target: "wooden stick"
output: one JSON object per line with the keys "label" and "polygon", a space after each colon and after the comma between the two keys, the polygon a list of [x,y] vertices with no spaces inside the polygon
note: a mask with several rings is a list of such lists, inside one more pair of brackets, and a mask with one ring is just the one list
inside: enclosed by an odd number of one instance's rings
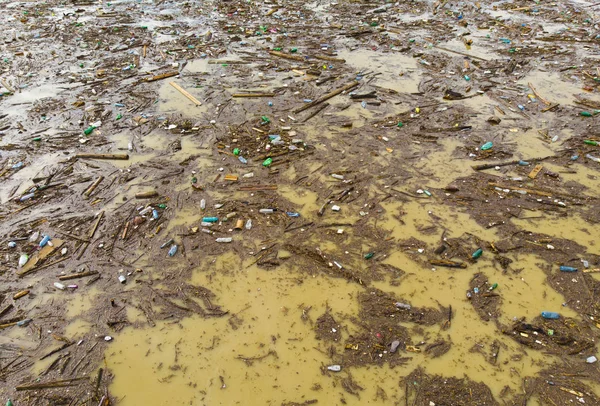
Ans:
{"label": "wooden stick", "polygon": [[248,64],[252,63],[248,61],[236,60],[210,60],[209,59],[208,64],[223,64],[238,65]]}
{"label": "wooden stick", "polygon": [[0,310],[0,318],[4,317],[4,316],[14,308],[14,306],[13,304],[9,304],[9,305],[5,307],[1,312]]}
{"label": "wooden stick", "polygon": [[274,97],[276,93],[237,93],[232,95],[232,97],[237,98],[245,98],[264,97]]}
{"label": "wooden stick", "polygon": [[306,122],[315,116],[328,107],[329,107],[329,103],[325,103],[322,105],[312,113],[302,120],[303,123]]}
{"label": "wooden stick", "polygon": [[0,326],[0,330],[3,329],[17,325],[18,322],[10,322],[12,323],[1,324]]}
{"label": "wooden stick", "polygon": [[552,104],[552,103],[543,98],[536,90],[531,83],[528,83],[529,88],[530,88],[537,98],[541,100],[544,104],[548,105],[548,106]]}
{"label": "wooden stick", "polygon": [[89,236],[89,240],[93,239],[95,233],[98,227],[100,222],[102,219],[104,215],[104,211],[103,211],[99,213],[98,218],[94,225],[90,231]]}
{"label": "wooden stick", "polygon": [[337,58],[319,54],[312,56],[316,59],[329,61],[334,62],[346,63],[345,62],[347,61],[345,59]]}
{"label": "wooden stick", "polygon": [[161,74],[148,78],[145,79],[146,82],[151,82],[175,76],[176,76],[180,73],[177,71],[171,71],[173,72],[169,72]]}
{"label": "wooden stick", "polygon": [[0,81],[4,87],[12,93],[13,93],[17,92],[3,79]]}
{"label": "wooden stick", "polygon": [[140,192],[135,194],[135,197],[139,199],[151,198],[154,197],[158,196],[158,192],[154,191],[150,191],[146,192]]}
{"label": "wooden stick", "polygon": [[353,81],[323,96],[318,99],[303,106],[295,110],[294,109],[294,113],[299,113],[324,102],[330,99],[343,92],[351,89],[359,85],[359,82]]}
{"label": "wooden stick", "polygon": [[174,82],[170,82],[169,84],[177,90],[183,95],[191,101],[197,106],[199,106],[203,104],[194,97],[194,96],[189,93],[179,85],[178,84]]}
{"label": "wooden stick", "polygon": [[86,277],[98,274],[98,272],[96,271],[88,271],[86,272],[82,272],[69,275],[59,276],[59,280],[63,281],[80,278]]}
{"label": "wooden stick", "polygon": [[49,382],[26,385],[17,386],[15,391],[21,391],[42,389],[63,387],[79,385],[78,381],[86,380],[90,378],[84,377],[79,378],[74,378]]}
{"label": "wooden stick", "polygon": [[486,59],[471,55],[458,51],[453,50],[446,48],[434,45],[433,47],[447,52],[453,53],[471,58],[472,59],[488,62]]}
{"label": "wooden stick", "polygon": [[64,261],[70,258],[70,256],[66,256],[64,257],[59,259],[51,263],[36,267],[30,269],[25,272],[18,273],[17,276],[22,277],[31,273],[34,272],[47,268],[56,264]]}
{"label": "wooden stick", "polygon": [[303,62],[305,61],[305,58],[297,55],[291,55],[276,51],[269,51],[269,54],[282,58],[292,60]]}
{"label": "wooden stick", "polygon": [[279,186],[275,185],[259,185],[255,186],[243,186],[238,189],[238,190],[243,191],[253,191],[272,190],[277,190]]}
{"label": "wooden stick", "polygon": [[87,190],[83,193],[84,199],[88,199],[90,196],[90,195],[104,179],[104,176],[100,176]]}
{"label": "wooden stick", "polygon": [[22,297],[23,297],[30,293],[30,290],[23,290],[18,292],[13,296],[13,300],[17,300]]}
{"label": "wooden stick", "polygon": [[100,154],[86,153],[82,153],[80,154],[76,154],[75,158],[86,159],[84,158],[95,159],[120,160],[128,160],[130,155],[126,154]]}
{"label": "wooden stick", "polygon": [[71,238],[76,239],[83,242],[89,242],[89,240],[72,234],[59,230],[55,230],[55,232],[66,236]]}

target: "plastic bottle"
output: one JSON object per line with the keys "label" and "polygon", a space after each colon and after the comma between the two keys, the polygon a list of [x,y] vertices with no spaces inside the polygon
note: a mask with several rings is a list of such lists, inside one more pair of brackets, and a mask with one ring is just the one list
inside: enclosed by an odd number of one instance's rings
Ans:
{"label": "plastic bottle", "polygon": [[586,154],[585,157],[595,162],[596,162],[600,163],[600,158],[595,157],[590,154]]}
{"label": "plastic bottle", "polygon": [[39,244],[39,247],[43,247],[48,244],[48,243],[51,239],[51,237],[47,235],[45,235],[42,239]]}
{"label": "plastic bottle", "polygon": [[238,148],[234,148],[233,150],[233,154],[236,156],[240,155],[240,149]]}
{"label": "plastic bottle", "polygon": [[14,241],[10,241],[8,244],[9,248],[15,248],[17,245],[18,244]]}
{"label": "plastic bottle", "polygon": [[266,208],[262,208],[264,209],[260,209],[259,212],[263,214],[272,214],[275,210],[276,209]]}
{"label": "plastic bottle", "polygon": [[19,201],[24,202],[34,197],[34,193],[31,193],[27,194],[23,196],[19,199]]}
{"label": "plastic bottle", "polygon": [[341,366],[339,365],[331,365],[326,367],[328,368],[327,369],[334,372],[340,372],[341,370]]}
{"label": "plastic bottle", "polygon": [[286,212],[286,214],[290,217],[300,217],[300,213],[294,212]]}
{"label": "plastic bottle", "polygon": [[268,157],[270,158],[268,158],[264,161],[262,165],[265,167],[269,167],[272,163],[273,162],[272,158]]}
{"label": "plastic bottle", "polygon": [[61,283],[57,282],[54,283],[54,287],[55,287],[60,290],[65,290],[65,285]]}
{"label": "plastic bottle", "polygon": [[489,291],[495,290],[498,286],[498,283],[493,283],[495,284],[492,284],[488,290]]}
{"label": "plastic bottle", "polygon": [[369,252],[371,253],[368,253],[364,255],[364,259],[368,259],[367,260],[372,258],[374,256],[374,252]]}
{"label": "plastic bottle", "polygon": [[172,245],[168,252],[168,254],[171,258],[172,257],[177,253],[177,251],[178,248],[176,244]]}
{"label": "plastic bottle", "polygon": [[591,140],[584,140],[584,143],[588,145],[596,146],[600,145],[597,141]]}
{"label": "plastic bottle", "polygon": [[565,272],[576,272],[578,269],[574,267],[564,266],[560,266],[560,271]]}
{"label": "plastic bottle", "polygon": [[476,259],[482,256],[483,250],[481,248],[477,249],[474,253],[473,251],[472,258],[475,259]]}
{"label": "plastic bottle", "polygon": [[201,199],[200,206],[201,210],[205,210],[206,206],[206,201],[205,199]]}
{"label": "plastic bottle", "polygon": [[29,258],[27,254],[26,253],[22,253],[20,256],[18,263],[19,267],[22,267],[28,262]]}
{"label": "plastic bottle", "polygon": [[344,176],[339,174],[331,174],[331,178],[332,177],[339,180],[344,180]]}
{"label": "plastic bottle", "polygon": [[85,129],[84,132],[85,135],[89,135],[93,132],[96,127],[92,125],[91,125]]}
{"label": "plastic bottle", "polygon": [[493,147],[493,143],[492,142],[488,142],[484,144],[483,144],[480,149],[483,151],[491,149]]}
{"label": "plastic bottle", "polygon": [[248,163],[247,159],[242,156],[239,156],[238,159],[242,164],[246,164]]}
{"label": "plastic bottle", "polygon": [[144,215],[151,212],[154,209],[150,206],[149,206],[145,208],[138,213],[143,216]]}
{"label": "plastic bottle", "polygon": [[126,276],[121,274],[118,277],[119,282],[123,284],[126,282]]}
{"label": "plastic bottle", "polygon": [[152,212],[152,216],[156,221],[159,217],[159,214],[157,210],[155,209],[153,209]]}
{"label": "plastic bottle", "polygon": [[217,217],[203,217],[202,220],[202,222],[207,223],[215,223],[219,221],[219,218]]}
{"label": "plastic bottle", "polygon": [[23,167],[24,165],[24,163],[23,162],[19,162],[11,166],[11,169],[19,169]]}
{"label": "plastic bottle", "polygon": [[245,227],[248,231],[249,230],[252,228],[252,220],[250,219],[246,221]]}
{"label": "plastic bottle", "polygon": [[228,243],[232,242],[232,238],[230,237],[221,237],[216,239],[216,242],[221,243]]}
{"label": "plastic bottle", "polygon": [[399,309],[410,310],[412,305],[408,304],[398,302],[394,305]]}
{"label": "plastic bottle", "polygon": [[160,247],[162,249],[171,244],[174,242],[173,239],[169,239],[167,242],[163,243]]}
{"label": "plastic bottle", "polygon": [[555,312],[547,311],[542,311],[541,314],[542,317],[548,319],[559,319],[560,317],[559,313]]}

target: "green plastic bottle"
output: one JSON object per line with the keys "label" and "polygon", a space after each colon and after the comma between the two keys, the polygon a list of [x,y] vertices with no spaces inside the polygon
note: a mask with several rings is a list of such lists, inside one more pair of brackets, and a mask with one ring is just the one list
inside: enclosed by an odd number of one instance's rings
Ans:
{"label": "green plastic bottle", "polygon": [[588,145],[597,146],[600,144],[596,141],[590,140],[584,140],[584,143]]}
{"label": "green plastic bottle", "polygon": [[498,286],[498,283],[493,283],[495,284],[492,284],[490,288],[487,290],[491,291],[495,290]]}
{"label": "green plastic bottle", "polygon": [[368,260],[369,259],[370,259],[374,256],[374,252],[371,252],[366,254],[365,253],[364,258]]}
{"label": "green plastic bottle", "polygon": [[480,248],[473,252],[472,257],[473,259],[477,259],[481,257],[483,252],[484,251]]}
{"label": "green plastic bottle", "polygon": [[269,167],[272,163],[272,158],[268,157],[270,158],[268,158],[264,161],[262,165],[265,167]]}
{"label": "green plastic bottle", "polygon": [[9,398],[6,404],[6,406],[13,406],[13,404],[11,400]]}
{"label": "green plastic bottle", "polygon": [[96,127],[90,125],[89,127],[84,130],[84,134],[87,135],[89,135],[94,131]]}

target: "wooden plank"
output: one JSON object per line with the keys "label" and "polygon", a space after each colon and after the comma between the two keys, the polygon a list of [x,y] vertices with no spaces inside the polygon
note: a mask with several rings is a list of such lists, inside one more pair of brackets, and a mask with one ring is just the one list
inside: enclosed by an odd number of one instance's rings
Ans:
{"label": "wooden plank", "polygon": [[192,95],[175,82],[170,82],[169,84],[177,90],[183,95],[191,101],[197,106],[201,106],[203,104],[199,101]]}
{"label": "wooden plank", "polygon": [[534,169],[529,173],[528,177],[532,179],[535,179],[539,173],[543,168],[543,165],[539,164],[534,167]]}

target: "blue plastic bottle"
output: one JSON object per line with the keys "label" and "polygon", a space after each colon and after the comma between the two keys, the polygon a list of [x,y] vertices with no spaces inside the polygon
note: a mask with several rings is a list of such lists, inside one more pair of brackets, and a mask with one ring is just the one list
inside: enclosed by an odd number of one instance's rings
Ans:
{"label": "blue plastic bottle", "polygon": [[168,252],[168,254],[171,258],[172,257],[176,254],[178,246],[174,244],[175,245],[172,245]]}
{"label": "blue plastic bottle", "polygon": [[542,311],[541,314],[542,317],[548,319],[559,319],[560,317],[559,313],[548,311]]}
{"label": "blue plastic bottle", "polygon": [[44,247],[51,239],[51,237],[47,235],[45,235],[42,239],[39,244],[40,247]]}
{"label": "blue plastic bottle", "polygon": [[566,266],[560,266],[560,271],[565,272],[576,272],[577,270],[577,268]]}

